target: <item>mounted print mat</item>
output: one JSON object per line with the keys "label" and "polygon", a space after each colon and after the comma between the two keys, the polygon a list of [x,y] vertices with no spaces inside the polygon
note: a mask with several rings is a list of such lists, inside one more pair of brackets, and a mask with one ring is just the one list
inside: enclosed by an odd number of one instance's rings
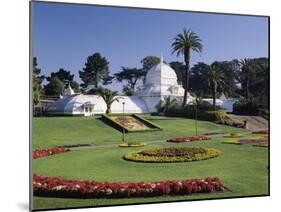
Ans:
{"label": "mounted print mat", "polygon": [[31,1],[30,8],[31,52],[30,56],[31,106],[31,138],[30,145],[31,171],[30,176],[31,210],[45,210],[183,201],[246,197],[269,196],[269,26],[269,16],[259,16],[141,8]]}

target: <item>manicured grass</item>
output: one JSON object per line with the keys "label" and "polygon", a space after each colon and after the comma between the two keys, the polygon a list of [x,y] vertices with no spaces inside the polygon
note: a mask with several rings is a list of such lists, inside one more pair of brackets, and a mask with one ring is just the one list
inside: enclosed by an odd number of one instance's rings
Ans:
{"label": "manicured grass", "polygon": [[[121,140],[121,133],[114,129],[107,126],[99,120],[91,118],[79,117],[41,118],[35,118],[33,123],[34,129],[34,148],[40,148],[51,147],[64,144],[72,144],[90,142],[94,142],[97,146],[86,148],[77,149],[70,152],[51,156],[34,160],[34,171],[38,174],[61,177],[71,179],[87,179],[99,181],[125,181],[129,182],[138,181],[159,181],[176,179],[199,178],[203,178],[209,176],[219,176],[223,182],[231,191],[226,191],[221,193],[201,194],[196,194],[188,196],[168,196],[148,198],[106,199],[75,199],[53,198],[34,197],[34,209],[72,207],[95,206],[124,204],[199,199],[242,196],[261,195],[268,195],[268,172],[267,168],[268,162],[268,149],[255,147],[251,145],[231,145],[222,143],[226,138],[214,136],[211,140],[176,144],[164,141],[167,138],[178,136],[185,136],[194,135],[194,121],[187,119],[164,119],[161,117],[148,117],[149,119],[164,128],[164,131],[126,134],[126,138],[131,141],[145,141],[148,146],[136,148],[123,148],[117,147]],[[192,162],[161,164],[142,163],[123,160],[122,156],[129,151],[134,151],[152,147],[167,147],[169,146],[176,146],[180,147],[189,146],[198,146],[214,148],[221,150],[223,155],[209,160]],[[200,121],[198,124],[199,133],[204,133],[213,131],[230,132],[240,132],[245,130]]]}
{"label": "manicured grass", "polygon": [[[33,149],[53,147],[61,145],[68,145],[82,143],[88,143],[97,145],[116,144],[120,143],[122,139],[122,134],[117,130],[105,124],[99,119],[91,117],[50,117],[48,118],[44,117],[42,118],[33,118]],[[144,132],[128,133],[125,138],[127,142],[143,142],[166,139],[178,136],[188,136],[195,135],[195,121],[190,119],[170,118],[166,118],[154,116],[144,116],[157,125],[163,127],[163,131],[149,132]],[[217,132],[230,132],[245,131],[245,130],[212,123],[203,121],[198,121],[198,132],[202,134],[203,133],[216,131]]]}

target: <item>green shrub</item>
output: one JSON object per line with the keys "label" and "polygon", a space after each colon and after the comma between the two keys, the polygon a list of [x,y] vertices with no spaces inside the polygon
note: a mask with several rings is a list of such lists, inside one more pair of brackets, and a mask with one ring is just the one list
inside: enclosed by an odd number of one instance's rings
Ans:
{"label": "green shrub", "polygon": [[[167,116],[178,117],[190,118],[194,119],[195,117],[196,110],[194,105],[187,105],[187,106],[183,108],[181,107],[173,107],[169,109],[166,113]],[[220,109],[216,111],[207,111],[200,109],[198,109],[197,112],[197,117],[199,120],[212,121],[220,121],[225,119],[227,115],[225,111],[226,110]],[[209,107],[205,107],[206,110]]]}
{"label": "green shrub", "polygon": [[269,112],[267,107],[260,103],[257,99],[253,98],[251,98],[248,100],[244,98],[241,98],[240,100],[233,105],[233,112],[234,114],[243,115],[261,115],[263,114],[268,116]]}
{"label": "green shrub", "polygon": [[225,119],[227,115],[226,114],[225,110],[221,109],[223,108],[217,107],[217,111],[213,111],[213,106],[207,102],[203,101],[199,101],[196,109],[196,105],[190,104],[191,105],[186,105],[184,108],[180,106],[176,105],[168,109],[165,114],[166,116],[179,117],[190,118],[195,119],[196,110],[197,108],[197,119],[201,120],[212,121],[220,121]]}
{"label": "green shrub", "polygon": [[199,114],[198,113],[198,118],[202,120],[211,121],[219,121],[224,120],[227,116],[227,115],[225,111],[226,110],[219,110],[215,111],[209,111],[203,112]]}

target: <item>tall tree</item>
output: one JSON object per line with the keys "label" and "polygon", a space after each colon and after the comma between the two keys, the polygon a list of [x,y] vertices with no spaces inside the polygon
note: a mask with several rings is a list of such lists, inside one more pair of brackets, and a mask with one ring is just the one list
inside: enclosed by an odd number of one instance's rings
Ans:
{"label": "tall tree", "polygon": [[83,69],[83,71],[79,71],[79,76],[83,82],[80,86],[84,89],[86,88],[90,85],[94,87],[92,88],[98,88],[100,82],[104,85],[111,83],[113,78],[109,74],[109,63],[104,56],[103,58],[100,53],[95,53],[95,54],[88,56],[87,60]]}
{"label": "tall tree", "polygon": [[254,58],[252,59],[246,59],[246,65],[244,60],[240,61],[241,63],[241,71],[240,75],[241,83],[241,92],[245,97],[248,101],[253,98],[254,98],[261,104],[267,107],[268,105],[268,100],[269,96],[268,92],[269,82],[269,62],[268,58]]}
{"label": "tall tree", "polygon": [[160,63],[160,58],[155,56],[147,56],[145,57],[140,61],[142,65],[143,69],[143,70],[145,73],[143,77],[143,84],[145,81],[146,73],[155,65],[159,63]]}
{"label": "tall tree", "polygon": [[169,63],[170,67],[176,72],[177,78],[177,82],[182,85],[183,83],[183,75],[185,71],[185,65],[183,63],[175,61],[173,61]]}
{"label": "tall tree", "polygon": [[44,86],[45,93],[46,95],[57,96],[62,95],[64,91],[64,83],[56,76],[53,77],[49,79],[49,83]]}
{"label": "tall tree", "polygon": [[115,74],[114,75],[117,81],[121,82],[126,81],[127,81],[126,90],[129,90],[134,93],[136,84],[137,84],[138,80],[145,76],[145,72],[143,69],[131,68],[125,67],[121,67],[122,69],[121,71]]}
{"label": "tall tree", "polygon": [[44,75],[40,76],[41,71],[42,70],[37,67],[38,66],[37,59],[35,56],[33,59],[33,104],[36,105],[39,103],[42,93],[42,88],[41,84],[45,77],[43,76]]}
{"label": "tall tree", "polygon": [[250,59],[246,58],[240,61],[241,66],[242,86],[245,87],[245,91],[246,99],[249,100],[250,96],[250,85],[252,70],[252,64]]}
{"label": "tall tree", "polygon": [[148,56],[144,57],[141,61],[141,63],[143,67],[144,71],[148,72],[147,71],[149,70],[155,65],[159,63],[160,63],[160,58],[155,56]]}
{"label": "tall tree", "polygon": [[110,114],[111,112],[111,107],[112,103],[116,101],[119,102],[119,100],[123,97],[116,97],[118,96],[118,92],[116,91],[112,91],[108,89],[104,88],[99,88],[95,90],[96,94],[102,97],[106,104],[107,110],[106,109],[106,114]]}
{"label": "tall tree", "polygon": [[189,68],[190,70],[190,65],[191,51],[198,52],[196,53],[201,53],[203,48],[202,41],[194,32],[189,29],[188,30],[184,28],[182,34],[178,34],[174,39],[174,41],[171,46],[172,46],[172,54],[176,52],[177,56],[181,55],[181,53],[184,57],[185,65],[184,81],[183,85],[185,90],[184,93],[184,97],[182,105],[183,107],[186,105],[189,82],[190,73]]}
{"label": "tall tree", "polygon": [[60,68],[57,72],[53,72],[49,75],[51,76],[46,77],[47,81],[51,82],[52,78],[56,77],[62,82],[65,84],[65,87],[69,85],[68,84],[69,82],[71,86],[75,92],[80,92],[79,85],[74,79],[74,74],[71,74],[71,72],[66,70],[62,68]]}
{"label": "tall tree", "polygon": [[232,60],[230,61],[216,61],[212,64],[214,65],[218,68],[221,69],[224,74],[225,83],[229,86],[223,88],[225,88],[225,89],[219,91],[224,93],[228,96],[237,96],[238,88],[237,84],[238,84],[239,79],[240,65],[238,60]]}
{"label": "tall tree", "polygon": [[224,78],[224,74],[221,69],[220,69],[215,65],[213,64],[209,66],[207,78],[208,84],[212,92],[213,104],[213,109],[216,110],[216,102],[217,90],[219,86],[222,87],[225,85]]}
{"label": "tall tree", "polygon": [[193,95],[200,96],[208,97],[211,96],[211,93],[206,80],[209,67],[209,65],[205,63],[201,62],[197,62],[191,69],[190,80],[190,91],[194,92],[193,93]]}

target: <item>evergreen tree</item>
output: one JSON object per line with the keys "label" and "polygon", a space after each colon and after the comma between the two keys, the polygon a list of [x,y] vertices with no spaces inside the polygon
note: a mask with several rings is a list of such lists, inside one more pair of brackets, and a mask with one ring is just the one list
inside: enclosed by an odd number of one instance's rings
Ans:
{"label": "evergreen tree", "polygon": [[64,91],[64,83],[56,76],[53,77],[49,79],[49,83],[48,84],[44,86],[45,93],[46,95],[57,96],[62,95]]}
{"label": "evergreen tree", "polygon": [[42,70],[38,68],[37,59],[35,56],[33,59],[33,104],[36,105],[39,103],[42,93],[42,88],[41,84],[45,77],[44,76],[40,76],[41,71]]}
{"label": "evergreen tree", "polygon": [[80,86],[84,89],[86,88],[90,85],[94,87],[92,88],[98,88],[98,87],[100,83],[104,85],[111,83],[113,78],[109,74],[109,63],[106,59],[106,58],[101,56],[100,53],[95,53],[95,54],[88,56],[87,60],[83,69],[83,71],[79,71],[79,76],[83,82]]}

